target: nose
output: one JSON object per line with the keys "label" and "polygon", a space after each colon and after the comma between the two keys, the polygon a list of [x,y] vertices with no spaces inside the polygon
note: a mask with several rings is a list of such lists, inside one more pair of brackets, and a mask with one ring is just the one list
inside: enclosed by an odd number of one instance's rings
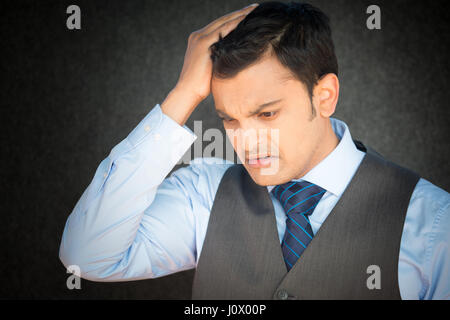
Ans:
{"label": "nose", "polygon": [[270,148],[268,144],[268,129],[264,128],[246,128],[238,128],[236,135],[237,141],[234,142],[236,152],[241,154],[243,159],[252,156],[266,154]]}

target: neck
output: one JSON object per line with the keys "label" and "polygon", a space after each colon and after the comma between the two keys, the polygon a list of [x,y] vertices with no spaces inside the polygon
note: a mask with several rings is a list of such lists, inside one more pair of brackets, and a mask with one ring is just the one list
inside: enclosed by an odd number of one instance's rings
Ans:
{"label": "neck", "polygon": [[297,178],[301,178],[318,164],[332,152],[336,148],[339,143],[339,140],[334,131],[331,124],[331,120],[329,118],[325,125],[323,138],[321,138],[315,153],[311,157],[309,164],[302,174]]}

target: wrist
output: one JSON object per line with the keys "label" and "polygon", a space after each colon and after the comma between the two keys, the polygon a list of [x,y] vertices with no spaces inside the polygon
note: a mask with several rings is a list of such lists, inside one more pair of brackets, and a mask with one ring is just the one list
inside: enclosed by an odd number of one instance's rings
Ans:
{"label": "wrist", "polygon": [[195,109],[197,105],[201,102],[201,99],[190,92],[180,87],[176,87],[170,91],[168,95],[164,101],[161,105],[161,109],[163,113],[170,117],[180,125],[183,126],[191,114]]}
{"label": "wrist", "polygon": [[181,84],[177,84],[171,91],[171,94],[181,97],[186,101],[194,106],[192,107],[195,108],[199,103],[205,99],[205,98],[201,97],[193,90],[189,87]]}

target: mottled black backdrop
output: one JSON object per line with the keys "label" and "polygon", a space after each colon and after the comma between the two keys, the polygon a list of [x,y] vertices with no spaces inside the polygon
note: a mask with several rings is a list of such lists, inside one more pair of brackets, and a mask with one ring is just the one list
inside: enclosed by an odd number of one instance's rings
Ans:
{"label": "mottled black backdrop", "polygon": [[[119,283],[98,283],[82,280],[82,289],[71,291],[66,288],[66,272],[58,257],[59,244],[66,219],[93,176],[97,166],[152,108],[157,103],[161,103],[176,82],[181,69],[189,33],[202,27],[217,17],[251,3],[244,0],[220,1],[168,1],[71,0],[67,1],[1,1],[1,109],[1,192],[2,196],[0,233],[1,239],[0,298],[99,298],[172,299],[189,298],[193,272],[189,271],[159,279]],[[390,159],[417,172],[440,187],[450,190],[448,82],[450,76],[448,60],[450,14],[444,7],[445,1],[393,1],[311,0],[330,16],[340,68],[341,94],[335,116],[347,122],[353,135],[371,146]],[[203,119],[203,129],[222,126],[213,112],[213,102],[210,96],[194,112],[187,124],[192,130],[194,119]],[[75,3],[81,7],[82,30],[70,32],[66,27],[66,7]],[[380,5],[382,15],[382,30],[369,31],[366,27],[366,7],[371,4]]]}

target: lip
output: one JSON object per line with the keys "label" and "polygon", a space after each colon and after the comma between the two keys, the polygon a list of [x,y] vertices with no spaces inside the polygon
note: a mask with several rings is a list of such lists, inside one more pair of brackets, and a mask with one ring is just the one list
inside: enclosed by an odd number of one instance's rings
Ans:
{"label": "lip", "polygon": [[261,157],[255,158],[256,157],[246,159],[246,163],[249,167],[254,168],[263,168],[268,167],[270,166],[272,162],[276,157],[270,156],[263,156],[265,157]]}
{"label": "lip", "polygon": [[268,157],[270,157],[270,154],[262,154],[255,156],[247,157],[247,160],[252,160]]}

